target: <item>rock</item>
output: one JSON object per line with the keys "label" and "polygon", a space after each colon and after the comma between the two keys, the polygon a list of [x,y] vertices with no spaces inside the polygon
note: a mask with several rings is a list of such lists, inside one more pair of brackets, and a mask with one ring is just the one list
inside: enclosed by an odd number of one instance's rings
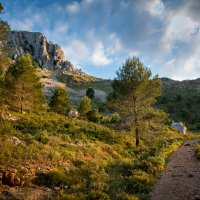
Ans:
{"label": "rock", "polygon": [[172,127],[179,131],[180,132],[184,134],[186,134],[187,129],[186,126],[184,126],[181,122],[179,123],[172,123],[171,126]]}
{"label": "rock", "polygon": [[4,184],[10,186],[19,186],[21,185],[21,181],[19,177],[17,176],[17,172],[19,172],[15,169],[7,169],[3,172],[2,179],[2,184]]}
{"label": "rock", "polygon": [[12,138],[12,142],[14,145],[18,145],[22,143],[22,141],[18,138],[14,136]]}
{"label": "rock", "polygon": [[62,189],[59,187],[54,187],[53,189],[58,192],[59,191]]}
{"label": "rock", "polygon": [[68,188],[68,186],[64,186],[64,189],[67,190]]}
{"label": "rock", "polygon": [[16,186],[20,186],[21,185],[21,181],[19,177],[15,177],[14,180],[14,185]]}
{"label": "rock", "polygon": [[14,183],[15,173],[14,172],[7,170],[3,173],[2,183],[6,185],[13,186],[14,186],[14,185],[15,181]]}
{"label": "rock", "polygon": [[14,61],[15,60],[19,57],[20,57],[25,53],[30,53],[32,60],[36,61],[39,66],[39,67],[52,70],[64,69],[73,72],[75,69],[71,62],[67,60],[65,60],[65,57],[63,52],[60,46],[51,42],[48,42],[46,38],[42,34],[38,32],[18,31],[11,31],[8,33],[8,37],[9,41],[7,43],[10,48],[11,46],[12,52],[11,57]]}

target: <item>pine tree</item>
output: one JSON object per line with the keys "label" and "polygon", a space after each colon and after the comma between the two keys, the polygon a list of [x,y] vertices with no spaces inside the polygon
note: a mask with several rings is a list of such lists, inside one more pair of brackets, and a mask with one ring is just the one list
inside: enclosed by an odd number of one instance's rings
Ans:
{"label": "pine tree", "polygon": [[45,102],[44,99],[42,92],[42,85],[40,82],[39,78],[36,74],[37,69],[33,66],[31,59],[29,54],[25,54],[14,63],[15,64],[10,65],[7,71],[5,76],[6,96],[6,102],[9,106],[10,108],[21,112],[22,113],[25,111],[33,112],[38,110],[41,109]]}
{"label": "pine tree", "polygon": [[66,115],[65,114],[70,111],[71,107],[71,103],[70,101],[68,92],[61,88],[59,88],[55,90],[50,102],[50,106],[51,110],[60,114]]}
{"label": "pine tree", "polygon": [[131,123],[136,135],[136,146],[139,146],[141,130],[145,122],[154,111],[153,105],[156,101],[156,97],[158,97],[161,93],[161,83],[158,76],[152,77],[150,69],[146,68],[140,60],[134,57],[130,59],[127,59],[126,63],[121,67],[117,73],[117,78],[114,79],[112,86],[114,91],[112,95],[110,95],[109,102],[116,110],[127,118],[128,116],[130,124]]}
{"label": "pine tree", "polygon": [[86,96],[87,96],[91,99],[93,99],[95,95],[95,92],[93,88],[88,88],[86,92]]}
{"label": "pine tree", "polygon": [[86,96],[85,95],[82,99],[82,100],[79,106],[78,110],[81,116],[86,116],[86,115],[92,108],[91,100]]}

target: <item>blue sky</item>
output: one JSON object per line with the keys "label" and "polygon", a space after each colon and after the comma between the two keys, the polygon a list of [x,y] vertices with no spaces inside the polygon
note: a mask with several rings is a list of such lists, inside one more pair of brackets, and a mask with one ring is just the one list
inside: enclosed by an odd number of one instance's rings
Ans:
{"label": "blue sky", "polygon": [[47,37],[48,40],[60,45],[65,53],[66,59],[70,60],[75,66],[80,67],[87,73],[96,76],[106,78],[113,78],[117,69],[123,64],[128,57],[135,56],[140,58],[145,65],[149,67],[154,75],[158,73],[160,77],[167,77],[178,80],[189,79],[194,79],[200,77],[200,0],[55,0],[31,0],[1,0],[5,8],[3,16],[3,19],[7,20],[13,30],[23,30],[40,32]]}

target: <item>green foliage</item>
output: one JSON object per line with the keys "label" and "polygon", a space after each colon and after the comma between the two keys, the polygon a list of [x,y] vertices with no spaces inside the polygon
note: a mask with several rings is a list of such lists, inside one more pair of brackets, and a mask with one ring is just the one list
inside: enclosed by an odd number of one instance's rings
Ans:
{"label": "green foliage", "polygon": [[91,100],[86,96],[84,96],[79,106],[78,110],[81,116],[86,116],[86,115],[92,108]]}
{"label": "green foliage", "polygon": [[49,134],[45,131],[41,131],[39,132],[35,135],[35,139],[40,142],[44,144],[47,144],[49,140],[48,135]]}
{"label": "green foliage", "polygon": [[39,179],[36,180],[36,183],[43,185],[46,185],[50,187],[60,186],[64,186],[68,184],[66,172],[63,170],[59,169],[55,169],[50,172],[46,174],[38,174]]}
{"label": "green foliage", "polygon": [[113,113],[111,116],[110,122],[115,123],[115,122],[119,122],[120,121],[120,117],[118,113]]}
{"label": "green foliage", "polygon": [[195,150],[195,154],[198,159],[200,159],[200,145],[197,145],[196,149]]}
{"label": "green foliage", "polygon": [[29,112],[37,111],[43,109],[44,105],[44,98],[42,92],[42,86],[36,74],[36,70],[32,63],[30,56],[30,55],[26,54],[19,58],[15,63],[11,65],[6,73],[5,79],[6,85],[6,102],[9,106],[11,109],[19,111],[22,113],[25,111],[31,111]]}
{"label": "green foliage", "polygon": [[200,94],[198,84],[199,86],[199,79],[195,80],[181,81],[174,81],[170,80],[165,84],[166,80],[160,79],[164,82],[162,88],[162,96],[158,98],[158,101],[156,105],[159,109],[162,109],[169,114],[169,118],[177,122],[183,122],[189,129],[193,131],[197,131],[200,130],[200,112],[199,114],[200,106]]}
{"label": "green foliage", "polygon": [[127,182],[128,182],[127,189],[130,192],[134,194],[141,193],[147,193],[149,192],[151,188],[154,183],[154,179],[152,175],[145,172],[141,170],[134,170],[132,176],[129,176]]}
{"label": "green foliage", "polygon": [[94,109],[92,110],[87,113],[87,117],[90,121],[97,122],[98,122],[100,117],[99,113],[97,109]]}
{"label": "green foliage", "polygon": [[0,136],[6,136],[15,135],[16,134],[16,130],[10,122],[8,122],[0,121]]}
{"label": "green foliage", "polygon": [[91,99],[93,99],[95,94],[95,92],[93,88],[88,88],[86,92],[86,96]]}
{"label": "green foliage", "polygon": [[114,108],[120,113],[125,116],[129,118],[130,123],[135,127],[136,139],[136,146],[140,145],[139,144],[139,138],[141,133],[141,127],[143,127],[145,120],[148,120],[151,113],[154,113],[154,109],[152,106],[156,101],[156,97],[160,96],[161,90],[161,85],[160,81],[157,76],[151,78],[151,71],[143,65],[138,58],[134,57],[130,59],[127,59],[125,64],[119,70],[117,73],[117,78],[115,78],[112,85],[113,89],[113,94],[109,96],[109,105]]}
{"label": "green foliage", "polygon": [[60,114],[64,114],[63,115],[67,114],[67,112],[69,112],[71,107],[71,103],[70,101],[68,92],[61,88],[55,90],[50,102],[50,106],[51,110]]}

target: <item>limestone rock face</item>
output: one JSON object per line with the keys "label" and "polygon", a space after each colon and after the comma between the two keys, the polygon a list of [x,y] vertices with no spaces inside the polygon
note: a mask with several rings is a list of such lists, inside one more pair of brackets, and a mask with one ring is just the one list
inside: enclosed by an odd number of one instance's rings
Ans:
{"label": "limestone rock face", "polygon": [[70,61],[66,60],[63,52],[60,46],[51,42],[48,42],[46,38],[42,34],[38,32],[18,31],[12,31],[8,33],[8,46],[11,47],[12,51],[11,58],[14,60],[18,58],[20,56],[25,53],[30,53],[32,59],[36,61],[38,63],[39,67],[52,70],[63,69],[71,71],[75,70],[73,65],[72,65]]}

